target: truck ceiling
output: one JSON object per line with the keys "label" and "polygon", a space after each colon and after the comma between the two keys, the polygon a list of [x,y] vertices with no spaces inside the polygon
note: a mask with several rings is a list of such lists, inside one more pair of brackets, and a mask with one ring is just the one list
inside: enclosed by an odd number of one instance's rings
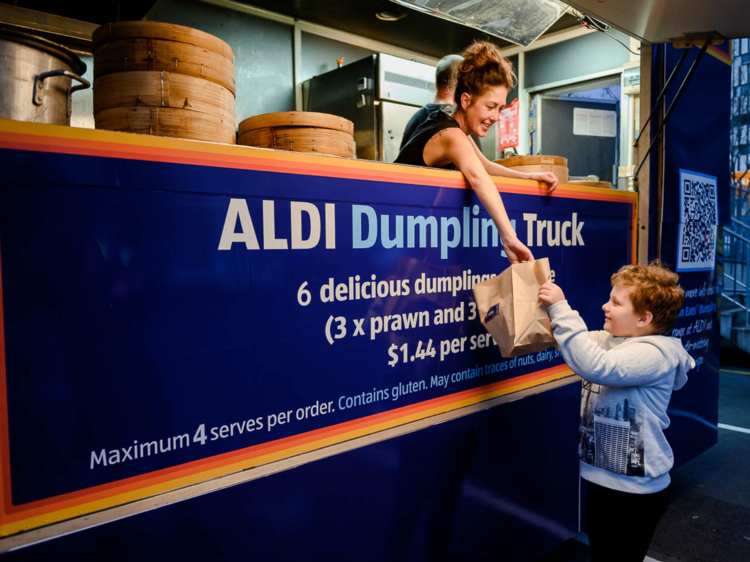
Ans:
{"label": "truck ceiling", "polygon": [[648,43],[665,43],[681,39],[689,39],[708,34],[717,34],[725,38],[741,38],[750,37],[750,23],[747,0],[722,0],[718,2],[707,2],[703,0],[629,0],[625,2],[618,0],[563,0],[569,5],[592,17],[603,21],[631,36]]}

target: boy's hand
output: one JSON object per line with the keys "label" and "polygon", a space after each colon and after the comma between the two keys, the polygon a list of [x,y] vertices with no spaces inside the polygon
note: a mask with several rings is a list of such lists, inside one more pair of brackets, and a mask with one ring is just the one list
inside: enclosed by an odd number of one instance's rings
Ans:
{"label": "boy's hand", "polygon": [[550,306],[566,299],[561,288],[552,282],[546,282],[541,286],[537,297],[547,306]]}

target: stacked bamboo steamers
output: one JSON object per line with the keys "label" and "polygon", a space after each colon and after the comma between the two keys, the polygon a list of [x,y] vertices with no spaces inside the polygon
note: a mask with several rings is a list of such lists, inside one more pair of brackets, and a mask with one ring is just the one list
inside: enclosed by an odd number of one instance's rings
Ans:
{"label": "stacked bamboo steamers", "polygon": [[239,123],[238,144],[291,151],[322,154],[353,158],[356,152],[353,135],[354,126],[351,121],[338,116],[314,112],[302,112],[295,111],[264,114],[246,119]]}
{"label": "stacked bamboo steamers", "polygon": [[227,43],[207,33],[179,25],[151,22],[122,22],[101,26],[93,32],[94,60],[94,112],[96,128],[101,129],[234,144],[236,140],[235,125],[235,72],[233,51]]}
{"label": "stacked bamboo steamers", "polygon": [[[235,72],[233,51],[227,43],[207,33],[183,26],[153,22],[123,22],[104,25],[93,32],[94,60],[94,113],[96,128],[118,131],[233,144],[237,142],[235,130]],[[256,116],[240,122],[239,143],[251,146],[350,157],[354,157],[353,124],[348,120],[332,115],[308,112],[283,112]]]}

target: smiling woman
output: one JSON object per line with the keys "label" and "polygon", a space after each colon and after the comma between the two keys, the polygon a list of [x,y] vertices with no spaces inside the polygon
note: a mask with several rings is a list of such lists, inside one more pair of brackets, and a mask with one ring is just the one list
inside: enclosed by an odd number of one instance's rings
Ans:
{"label": "smiling woman", "polygon": [[552,173],[524,173],[515,171],[489,161],[468,137],[473,134],[483,138],[495,122],[499,121],[500,111],[505,105],[508,92],[514,85],[515,75],[511,65],[494,44],[484,41],[475,43],[460,53],[464,60],[458,61],[457,83],[455,94],[456,106],[442,106],[434,110],[403,147],[395,162],[399,163],[451,169],[457,169],[463,173],[498,228],[505,251],[511,263],[533,260],[533,254],[517,237],[496,187],[490,177],[491,175],[547,182],[550,192],[557,188],[558,180]]}

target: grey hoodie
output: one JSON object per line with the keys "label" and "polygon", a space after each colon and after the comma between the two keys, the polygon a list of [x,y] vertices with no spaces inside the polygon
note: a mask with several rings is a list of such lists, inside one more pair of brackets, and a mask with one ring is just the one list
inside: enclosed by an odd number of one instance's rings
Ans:
{"label": "grey hoodie", "polygon": [[581,460],[581,476],[587,480],[612,489],[639,494],[655,493],[667,487],[670,481],[669,472],[673,465],[673,454],[663,432],[671,423],[666,413],[672,391],[681,389],[687,381],[687,371],[696,365],[679,339],[665,336],[615,337],[604,331],[589,332],[579,314],[565,300],[548,307],[555,339],[566,362],[574,372],[584,379],[581,407],[581,424],[579,430],[579,456]]}

